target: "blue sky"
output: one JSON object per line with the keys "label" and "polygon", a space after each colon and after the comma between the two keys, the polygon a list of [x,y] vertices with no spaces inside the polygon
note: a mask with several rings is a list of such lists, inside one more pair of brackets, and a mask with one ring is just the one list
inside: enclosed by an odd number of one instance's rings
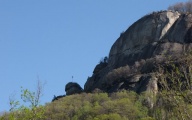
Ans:
{"label": "blue sky", "polygon": [[110,48],[119,36],[121,32],[126,30],[130,25],[143,16],[152,12],[153,11],[165,10],[168,6],[177,2],[185,1],[187,0],[0,0],[0,82],[0,111],[9,110],[9,96],[15,95],[15,100],[20,100],[20,88],[21,86],[35,92],[36,84],[38,77],[42,82],[46,82],[41,100],[41,104],[43,104],[51,101],[54,95],[61,95],[65,94],[64,88],[67,83],[72,81],[72,76],[74,76],[73,81],[79,83],[83,88],[88,76],[92,76],[92,71],[101,58],[108,55]]}

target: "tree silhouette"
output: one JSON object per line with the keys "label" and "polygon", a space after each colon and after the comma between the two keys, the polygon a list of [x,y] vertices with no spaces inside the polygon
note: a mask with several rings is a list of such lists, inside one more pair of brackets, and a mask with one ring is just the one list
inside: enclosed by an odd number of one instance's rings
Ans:
{"label": "tree silhouette", "polygon": [[177,11],[183,13],[192,13],[192,0],[190,0],[186,2],[180,2],[173,5],[170,5],[168,8],[168,10]]}

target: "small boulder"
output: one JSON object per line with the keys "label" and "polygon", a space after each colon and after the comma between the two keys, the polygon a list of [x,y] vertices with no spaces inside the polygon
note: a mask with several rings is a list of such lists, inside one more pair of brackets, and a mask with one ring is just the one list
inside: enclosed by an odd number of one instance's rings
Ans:
{"label": "small boulder", "polygon": [[52,102],[56,100],[60,100],[58,99],[65,97],[65,95],[61,95],[57,96],[54,95],[53,100],[52,98]]}

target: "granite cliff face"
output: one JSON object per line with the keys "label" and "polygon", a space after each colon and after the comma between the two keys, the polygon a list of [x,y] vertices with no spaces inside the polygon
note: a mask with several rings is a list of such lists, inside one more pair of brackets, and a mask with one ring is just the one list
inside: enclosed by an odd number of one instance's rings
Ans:
{"label": "granite cliff face", "polygon": [[169,11],[163,11],[150,14],[143,17],[136,22],[132,25],[123,33],[120,36],[115,42],[111,48],[109,55],[108,62],[104,64],[102,63],[98,64],[95,69],[92,76],[88,78],[88,79],[84,86],[84,92],[91,92],[95,90],[95,89],[99,89],[105,92],[113,92],[118,91],[123,89],[136,91],[138,93],[145,91],[151,91],[155,93],[158,91],[158,75],[153,73],[156,64],[165,62],[170,55],[173,58],[177,58],[187,52],[192,50],[192,14],[182,14],[177,12]]}

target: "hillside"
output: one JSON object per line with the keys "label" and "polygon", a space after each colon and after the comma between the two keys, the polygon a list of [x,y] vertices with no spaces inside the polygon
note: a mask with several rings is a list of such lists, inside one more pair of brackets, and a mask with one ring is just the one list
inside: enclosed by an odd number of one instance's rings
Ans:
{"label": "hillside", "polygon": [[[192,30],[191,32],[192,24],[192,14],[186,13],[181,13],[173,11],[162,11],[158,12],[154,12],[141,18],[132,25],[123,33],[120,36],[113,45],[109,53],[109,57],[107,57],[97,65],[93,71],[93,75],[89,78],[85,84],[84,89],[73,86],[67,89],[66,94],[69,90],[72,94],[79,93],[78,90],[82,90],[82,92],[91,93],[99,92],[110,93],[119,92],[123,90],[133,91],[140,95],[143,99],[139,101],[139,102],[144,110],[146,105],[147,107],[146,111],[148,116],[143,116],[143,118],[151,116],[150,117],[157,119],[165,119],[169,118],[176,119],[188,119],[192,116],[190,107],[191,99],[190,94],[191,86],[191,69],[192,59],[191,55],[192,41]],[[134,119],[142,119],[137,114]],[[124,117],[125,116],[119,113],[120,117]],[[106,114],[104,111],[99,114]],[[93,115],[92,119],[97,116]],[[125,107],[125,111],[129,109]],[[102,103],[98,105],[102,105]]]}
{"label": "hillside", "polygon": [[[65,88],[66,95],[59,96],[54,98],[53,102],[49,103],[44,106],[33,106],[30,108],[19,108],[12,112],[1,117],[2,120],[15,119],[54,120],[136,120],[151,120],[155,119],[162,120],[173,119],[171,120],[192,119],[192,95],[191,91],[192,85],[192,20],[192,14],[188,13],[182,13],[171,11],[160,11],[149,14],[141,18],[132,25],[123,33],[120,36],[113,45],[109,53],[109,57],[105,57],[95,68],[91,77],[88,78],[83,90],[77,83],[68,83]],[[25,93],[23,97],[27,97]]]}

